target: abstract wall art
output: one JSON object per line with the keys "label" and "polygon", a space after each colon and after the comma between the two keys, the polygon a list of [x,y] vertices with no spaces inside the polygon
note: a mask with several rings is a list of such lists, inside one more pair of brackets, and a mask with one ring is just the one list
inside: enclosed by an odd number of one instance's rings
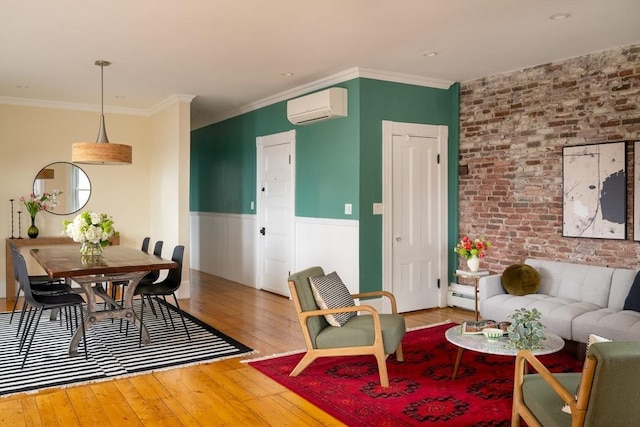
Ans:
{"label": "abstract wall art", "polygon": [[617,239],[626,239],[626,195],[627,191],[626,178],[626,142],[617,142],[563,147],[563,236],[572,237]]}

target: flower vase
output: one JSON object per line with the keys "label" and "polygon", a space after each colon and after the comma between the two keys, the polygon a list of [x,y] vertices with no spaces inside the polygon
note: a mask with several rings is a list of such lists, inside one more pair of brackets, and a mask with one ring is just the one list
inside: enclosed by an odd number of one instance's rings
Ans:
{"label": "flower vase", "polygon": [[470,271],[473,272],[477,272],[479,269],[480,259],[476,256],[470,256],[472,257],[467,259],[467,265]]}
{"label": "flower vase", "polygon": [[103,252],[103,248],[100,242],[95,243],[88,241],[82,243],[80,249],[81,257],[83,260],[91,262],[100,260]]}
{"label": "flower vase", "polygon": [[39,231],[35,224],[35,216],[31,216],[31,226],[27,229],[27,233],[30,238],[37,238],[39,234]]}

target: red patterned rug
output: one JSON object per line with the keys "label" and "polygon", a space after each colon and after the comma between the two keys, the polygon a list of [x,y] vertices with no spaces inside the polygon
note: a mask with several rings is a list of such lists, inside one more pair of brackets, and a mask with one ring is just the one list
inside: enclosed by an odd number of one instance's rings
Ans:
{"label": "red patterned rug", "polygon": [[[248,362],[255,368],[350,426],[403,426],[426,425],[471,426],[510,426],[514,366],[514,357],[486,355],[470,351],[464,351],[457,379],[451,380],[457,347],[445,340],[444,332],[455,324],[447,324],[408,332],[403,341],[405,362],[397,362],[393,354],[387,361],[390,388],[381,388],[374,356],[334,357],[318,359],[297,377],[290,377],[289,373],[302,357],[302,353]],[[558,353],[539,357],[552,372],[581,372],[582,364],[567,350]]]}

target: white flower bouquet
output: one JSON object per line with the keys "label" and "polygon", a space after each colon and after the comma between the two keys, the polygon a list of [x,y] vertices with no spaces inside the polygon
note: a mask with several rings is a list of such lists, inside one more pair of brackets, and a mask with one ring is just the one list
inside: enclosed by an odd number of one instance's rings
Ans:
{"label": "white flower bouquet", "polygon": [[110,215],[88,211],[85,211],[75,217],[73,221],[63,220],[64,229],[62,234],[71,237],[74,241],[83,243],[88,242],[105,246],[108,244],[108,240],[113,236],[118,234],[113,226],[114,222]]}

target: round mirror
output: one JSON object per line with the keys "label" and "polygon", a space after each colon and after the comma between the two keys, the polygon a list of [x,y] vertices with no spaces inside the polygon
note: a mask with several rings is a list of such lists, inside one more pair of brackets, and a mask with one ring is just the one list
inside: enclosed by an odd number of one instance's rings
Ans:
{"label": "round mirror", "polygon": [[81,168],[74,164],[65,162],[56,162],[46,166],[39,171],[34,180],[33,187],[33,193],[38,194],[59,192],[57,199],[58,204],[54,209],[48,212],[59,215],[66,215],[74,213],[82,209],[89,200],[91,192],[91,184],[87,175]]}

